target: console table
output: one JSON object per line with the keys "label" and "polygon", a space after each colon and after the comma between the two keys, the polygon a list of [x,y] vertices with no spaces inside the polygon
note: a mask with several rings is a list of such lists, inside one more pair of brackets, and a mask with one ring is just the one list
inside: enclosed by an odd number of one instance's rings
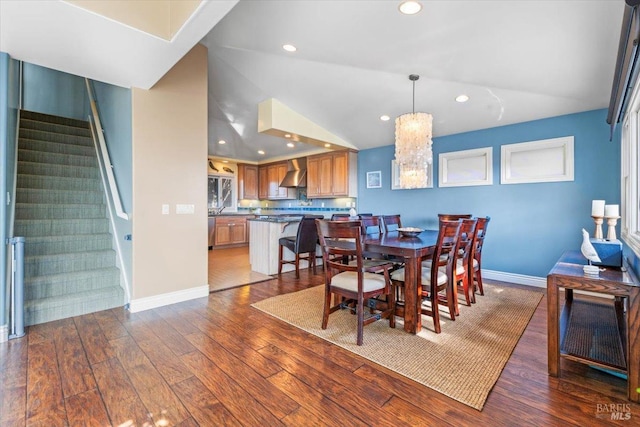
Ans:
{"label": "console table", "polygon": [[[628,385],[628,399],[635,402],[640,402],[640,338],[638,334],[640,327],[640,282],[626,265],[621,268],[607,268],[596,277],[586,276],[582,268],[587,262],[579,251],[571,251],[563,254],[547,276],[548,323],[548,374],[557,378],[560,372],[560,357],[626,374]],[[594,301],[595,299],[574,298],[573,290],[580,290],[613,296],[613,300]],[[564,288],[565,298],[563,309],[560,313],[559,289]]]}

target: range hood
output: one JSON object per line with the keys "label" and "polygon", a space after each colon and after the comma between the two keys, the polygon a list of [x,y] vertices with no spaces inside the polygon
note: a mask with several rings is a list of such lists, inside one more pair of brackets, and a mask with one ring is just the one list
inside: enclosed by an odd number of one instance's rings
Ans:
{"label": "range hood", "polygon": [[306,158],[300,158],[288,160],[287,165],[287,172],[285,176],[279,186],[291,188],[306,187]]}

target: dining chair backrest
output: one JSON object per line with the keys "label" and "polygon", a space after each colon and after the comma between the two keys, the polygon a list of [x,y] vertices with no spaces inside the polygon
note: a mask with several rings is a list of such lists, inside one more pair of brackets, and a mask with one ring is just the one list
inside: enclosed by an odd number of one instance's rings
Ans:
{"label": "dining chair backrest", "polygon": [[474,248],[474,252],[473,256],[478,262],[481,258],[481,254],[486,234],[486,232],[490,218],[489,216],[482,218],[477,218],[477,229],[476,244]]}
{"label": "dining chair backrest", "polygon": [[343,214],[335,213],[337,214],[332,214],[331,219],[331,221],[349,221],[350,219],[350,215],[348,214]]}
{"label": "dining chair backrest", "polygon": [[460,219],[468,219],[472,218],[472,214],[445,214],[439,213],[438,215],[439,221],[456,221]]}
{"label": "dining chair backrest", "polygon": [[473,249],[476,243],[477,219],[460,219],[460,228],[459,235],[460,245],[458,254],[460,259],[462,259],[463,265],[466,267],[469,263],[474,251]]}
{"label": "dining chair backrest", "polygon": [[362,226],[362,231],[364,235],[373,234],[377,234],[381,232],[381,221],[380,217],[376,216],[365,216],[360,219]]}
{"label": "dining chair backrest", "polygon": [[[451,278],[454,274],[457,256],[460,246],[459,234],[461,225],[461,221],[440,221],[439,226],[439,231],[435,249],[432,255],[432,265],[446,266],[446,275]],[[431,279],[432,283],[437,283],[437,272],[438,268],[431,268]]]}
{"label": "dining chair backrest", "polygon": [[[331,221],[319,219],[315,220],[318,236],[322,250],[325,267],[326,280],[330,282],[335,272],[352,271],[363,272],[363,238],[361,221]],[[344,263],[342,259],[355,257],[357,263]]]}
{"label": "dining chair backrest", "polygon": [[401,222],[401,217],[398,213],[398,215],[383,215],[382,218],[383,228],[385,232],[387,232],[396,231],[397,229],[402,227]]}

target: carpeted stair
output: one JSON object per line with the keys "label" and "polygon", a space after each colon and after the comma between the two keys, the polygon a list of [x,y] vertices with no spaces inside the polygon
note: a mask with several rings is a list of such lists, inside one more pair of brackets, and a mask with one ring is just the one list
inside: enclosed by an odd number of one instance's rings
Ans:
{"label": "carpeted stair", "polygon": [[15,225],[14,236],[25,236],[25,324],[31,325],[88,313],[124,305],[125,299],[120,280],[120,272],[116,265],[116,254],[112,247],[113,238],[110,232],[104,195],[95,151],[88,122],[25,111],[21,111],[19,136]]}

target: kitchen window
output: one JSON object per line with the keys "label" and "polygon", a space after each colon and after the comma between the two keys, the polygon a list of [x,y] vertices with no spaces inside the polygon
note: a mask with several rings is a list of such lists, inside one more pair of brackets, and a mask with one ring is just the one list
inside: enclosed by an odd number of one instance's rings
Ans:
{"label": "kitchen window", "polygon": [[226,212],[237,212],[236,180],[235,176],[208,175],[208,207],[210,212],[215,213],[216,210],[222,209]]}

